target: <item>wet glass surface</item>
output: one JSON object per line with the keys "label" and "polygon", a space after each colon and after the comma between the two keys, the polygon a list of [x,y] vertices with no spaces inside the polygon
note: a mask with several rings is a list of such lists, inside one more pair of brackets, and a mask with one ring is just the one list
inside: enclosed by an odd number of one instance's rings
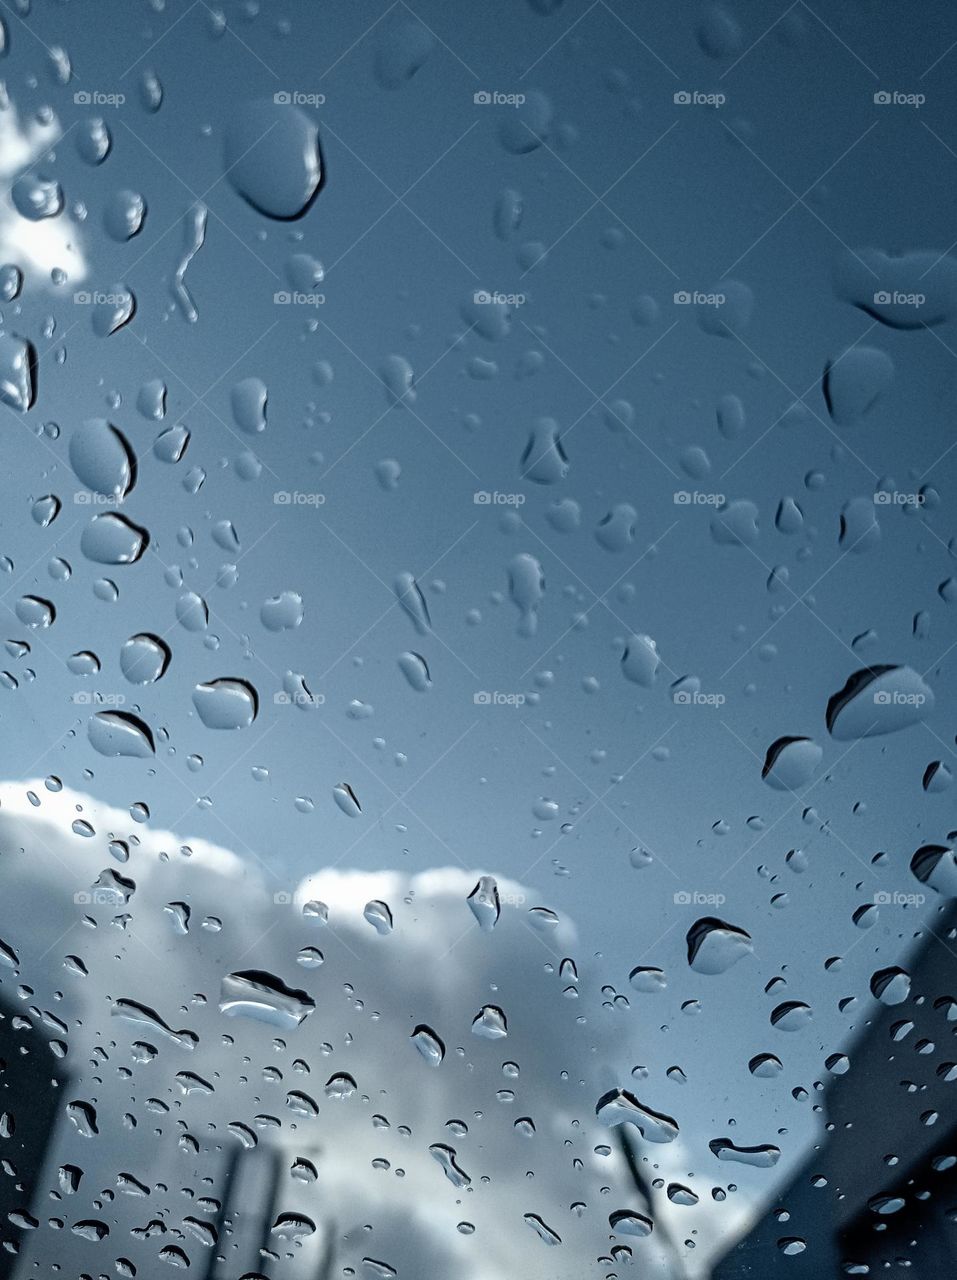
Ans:
{"label": "wet glass surface", "polygon": [[719,1278],[946,1273],[957,1235],[957,884],[955,794],[957,264],[955,241],[957,10],[942,2],[651,4],[618,0],[227,0],[10,0],[0,6],[0,597],[0,1277],[154,1275],[174,1266],[209,1280]]}

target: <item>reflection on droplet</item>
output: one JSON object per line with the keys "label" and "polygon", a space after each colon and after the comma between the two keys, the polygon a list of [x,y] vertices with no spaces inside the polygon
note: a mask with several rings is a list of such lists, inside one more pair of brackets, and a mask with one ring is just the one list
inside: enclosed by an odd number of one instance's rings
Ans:
{"label": "reflection on droplet", "polygon": [[306,992],[289,988],[281,979],[270,973],[254,970],[231,973],[223,977],[221,985],[220,1011],[230,1017],[248,1017],[285,1030],[295,1030],[313,1011],[316,1003]]}
{"label": "reflection on droplet", "polygon": [[336,784],[333,790],[333,797],[340,810],[348,816],[354,818],[361,815],[361,806],[351,786],[347,783]]}
{"label": "reflection on droplet", "polygon": [[257,717],[259,703],[257,691],[251,683],[237,678],[224,677],[196,685],[192,697],[193,703],[203,723],[207,728],[219,730],[233,730],[249,727]]}
{"label": "reflection on droplet", "polygon": [[934,694],[919,674],[908,666],[884,665],[861,669],[850,676],[845,686],[830,698],[826,712],[827,728],[833,737],[840,740],[850,740],[896,732],[919,722],[934,709]]}
{"label": "reflection on droplet", "polygon": [[611,1127],[626,1123],[634,1125],[646,1140],[658,1143],[670,1143],[677,1137],[679,1132],[677,1122],[668,1115],[655,1111],[641,1103],[634,1094],[622,1089],[613,1089],[601,1097],[596,1106],[596,1116],[605,1125]]}
{"label": "reflection on droplet", "polygon": [[506,1017],[503,1011],[495,1005],[485,1005],[474,1018],[472,1022],[472,1033],[482,1038],[493,1040],[505,1038],[508,1034]]}
{"label": "reflection on droplet", "polygon": [[443,1041],[433,1030],[421,1023],[414,1030],[410,1038],[421,1055],[430,1066],[439,1066],[444,1058],[446,1050]]}
{"label": "reflection on droplet", "polygon": [[120,667],[126,679],[135,684],[146,684],[155,682],[165,674],[172,656],[169,646],[159,637],[150,633],[138,633],[125,642],[120,651]]}
{"label": "reflection on droplet", "polygon": [[36,351],[31,342],[14,334],[0,332],[0,402],[23,413],[32,406],[36,397]]}
{"label": "reflection on droplet", "polygon": [[134,486],[136,474],[136,459],[132,448],[120,430],[104,418],[89,419],[72,434],[69,447],[69,463],[80,482],[92,491],[109,497],[124,498]]}
{"label": "reflection on droplet", "polygon": [[226,133],[224,162],[228,180],[240,196],[259,212],[274,219],[289,220],[302,216],[310,206],[320,186],[322,170],[317,127],[298,106],[269,99],[259,99],[240,107],[233,115]]}
{"label": "reflection on droplet", "polygon": [[715,1139],[709,1142],[709,1148],[718,1159],[748,1165],[757,1168],[769,1168],[775,1166],[782,1152],[777,1146],[770,1144],[752,1147],[737,1146],[728,1139]]}
{"label": "reflection on droplet", "polygon": [[499,919],[501,911],[500,898],[497,883],[492,876],[481,876],[468,898],[468,904],[481,929],[486,932],[491,932]]}
{"label": "reflection on droplet", "polygon": [[91,744],[102,756],[113,757],[145,758],[154,754],[155,750],[153,735],[148,725],[138,717],[130,713],[119,711],[106,711],[93,714],[88,723],[88,737]]}
{"label": "reflection on droplet", "polygon": [[149,534],[147,530],[135,524],[125,516],[111,511],[93,517],[83,530],[80,540],[80,547],[83,554],[94,563],[112,565],[125,565],[135,563],[143,554],[149,543]]}

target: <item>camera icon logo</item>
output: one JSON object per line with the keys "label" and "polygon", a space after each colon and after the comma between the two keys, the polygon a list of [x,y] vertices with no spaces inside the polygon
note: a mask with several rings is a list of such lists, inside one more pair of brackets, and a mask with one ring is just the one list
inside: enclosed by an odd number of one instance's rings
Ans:
{"label": "camera icon logo", "polygon": [[492,100],[492,94],[488,91],[478,91],[473,96],[473,102],[477,105],[486,105],[490,104]]}
{"label": "camera icon logo", "polygon": [[473,302],[478,305],[486,305],[491,303],[492,297],[490,293],[484,290],[479,290],[473,294]]}
{"label": "camera icon logo", "polygon": [[274,503],[278,505],[289,505],[291,502],[291,493],[288,491],[277,491],[274,495]]}
{"label": "camera icon logo", "polygon": [[273,95],[273,100],[276,105],[289,105],[291,102],[291,93],[287,91],[278,91]]}
{"label": "camera icon logo", "polygon": [[677,705],[689,705],[692,700],[692,694],[687,690],[677,690],[673,696],[673,702]]}
{"label": "camera icon logo", "polygon": [[490,705],[491,701],[491,694],[486,691],[478,691],[473,696],[473,701],[475,705]]}
{"label": "camera icon logo", "polygon": [[276,291],[273,296],[273,300],[274,304],[283,305],[289,305],[292,300],[292,296],[290,292],[286,291]]}
{"label": "camera icon logo", "polygon": [[673,896],[674,905],[690,905],[692,898],[691,892],[686,891],[677,891]]}
{"label": "camera icon logo", "polygon": [[491,503],[492,499],[491,493],[487,491],[479,491],[474,494],[473,499],[474,504],[481,505],[487,505]]}
{"label": "camera icon logo", "polygon": [[688,491],[676,491],[674,495],[674,503],[677,505],[689,505],[691,502],[691,493]]}
{"label": "camera icon logo", "polygon": [[273,896],[274,905],[288,905],[292,903],[293,899],[293,895],[287,891],[278,891]]}
{"label": "camera icon logo", "polygon": [[874,901],[875,905],[889,905],[893,900],[891,892],[885,891],[879,891],[874,894]]}
{"label": "camera icon logo", "polygon": [[886,91],[877,91],[874,95],[873,100],[875,104],[882,105],[890,104],[892,100],[892,96],[890,92]]}
{"label": "camera icon logo", "polygon": [[678,305],[686,305],[690,304],[692,300],[692,296],[690,292],[682,290],[675,293],[674,296],[674,303]]}
{"label": "camera icon logo", "polygon": [[73,895],[73,900],[76,905],[88,905],[92,902],[92,897],[90,893],[86,891],[79,891]]}
{"label": "camera icon logo", "polygon": [[891,701],[891,694],[887,690],[883,691],[877,691],[874,695],[874,703],[877,705],[889,705]]}
{"label": "camera icon logo", "polygon": [[74,93],[73,99],[75,104],[81,106],[86,105],[90,105],[91,101],[91,94],[87,91],[78,91]]}
{"label": "camera icon logo", "polygon": [[686,105],[690,104],[692,100],[692,94],[688,91],[679,91],[674,94],[673,100],[676,105]]}
{"label": "camera icon logo", "polygon": [[88,305],[91,303],[92,299],[90,292],[81,290],[74,292],[73,297],[74,304],[81,305]]}
{"label": "camera icon logo", "polygon": [[876,293],[875,292],[873,300],[875,305],[889,305],[892,300],[891,294],[887,291],[880,291]]}

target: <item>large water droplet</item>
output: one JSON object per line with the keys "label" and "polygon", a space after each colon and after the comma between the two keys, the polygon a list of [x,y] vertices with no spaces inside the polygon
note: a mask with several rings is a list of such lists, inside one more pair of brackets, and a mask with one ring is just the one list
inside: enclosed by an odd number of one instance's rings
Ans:
{"label": "large water droplet", "polygon": [[111,511],[94,517],[83,530],[80,541],[81,550],[88,560],[98,564],[115,565],[133,564],[142,556],[149,543],[149,534],[147,530],[135,524],[125,516]]}
{"label": "large water droplet", "polygon": [[261,99],[240,107],[233,115],[225,140],[225,163],[228,180],[240,196],[259,212],[275,219],[296,219],[306,212],[320,187],[322,168],[317,127],[298,106]]}
{"label": "large water droplet", "polygon": [[105,419],[89,419],[72,434],[69,447],[70,465],[81,483],[96,493],[120,499],[126,496],[134,486],[136,475],[136,460],[132,448],[120,430]]}
{"label": "large water droplet", "polygon": [[219,730],[233,730],[247,727],[252,724],[258,713],[258,693],[250,683],[241,679],[225,677],[198,684],[193,691],[192,699],[200,718],[206,727]]}
{"label": "large water droplet", "polygon": [[119,711],[105,711],[94,714],[88,722],[88,738],[94,749],[104,756],[113,757],[145,758],[154,754],[155,748],[152,731],[144,721],[130,713]]}
{"label": "large water droplet", "polygon": [[221,981],[220,1011],[230,1017],[248,1017],[285,1030],[292,1030],[299,1026],[315,1009],[315,1002],[306,992],[289,988],[281,979],[270,973],[259,971],[244,971],[227,974]]}

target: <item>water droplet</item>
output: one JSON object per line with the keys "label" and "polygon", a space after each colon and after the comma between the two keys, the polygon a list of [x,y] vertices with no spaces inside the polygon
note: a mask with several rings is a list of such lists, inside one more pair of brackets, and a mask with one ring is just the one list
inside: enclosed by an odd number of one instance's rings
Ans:
{"label": "water droplet", "polygon": [[277,103],[270,99],[261,99],[242,106],[233,114],[225,139],[225,163],[228,179],[238,194],[260,213],[275,219],[288,220],[302,216],[310,206],[320,186],[322,169],[317,127],[299,107],[288,103]]}
{"label": "water droplet", "polygon": [[146,215],[146,202],[140,193],[125,189],[121,189],[113,194],[106,203],[103,217],[105,229],[112,239],[121,243],[128,241],[141,231]]}
{"label": "water droplet", "polygon": [[381,900],[372,900],[367,903],[363,911],[364,918],[376,931],[381,937],[391,933],[394,925],[392,912],[387,903]]}
{"label": "water droplet", "polygon": [[900,1004],[907,1000],[910,994],[911,979],[908,973],[899,967],[894,966],[874,972],[870,980],[870,989],[873,996],[883,1004],[889,1006]]}
{"label": "water droplet", "polygon": [[80,540],[80,548],[85,557],[94,563],[112,565],[123,565],[135,563],[143,554],[149,543],[149,534],[147,530],[135,524],[125,516],[111,511],[93,517],[83,530]]}
{"label": "water droplet", "polygon": [[82,484],[94,492],[119,499],[124,498],[134,486],[136,475],[136,459],[132,448],[121,431],[105,419],[89,419],[72,434],[69,447],[69,458],[72,469]]}
{"label": "water droplet", "polygon": [[263,625],[268,631],[277,632],[293,629],[299,626],[303,618],[303,603],[300,595],[292,591],[286,591],[265,601],[260,610],[260,618]]}
{"label": "water droplet", "polygon": [[22,413],[31,408],[36,398],[36,372],[37,362],[36,351],[32,343],[14,334],[0,333],[0,402]]}
{"label": "water droplet", "polygon": [[77,124],[76,143],[78,154],[89,165],[96,166],[102,163],[108,156],[112,147],[112,138],[108,127],[102,117],[90,117]]}
{"label": "water droplet", "polygon": [[919,674],[907,666],[885,665],[861,669],[850,676],[845,686],[829,699],[826,714],[827,728],[834,738],[845,741],[896,732],[919,722],[934,709],[934,694]]}
{"label": "water droplet", "polygon": [[633,1124],[646,1140],[657,1143],[671,1143],[679,1134],[677,1122],[668,1115],[655,1111],[641,1103],[634,1094],[622,1089],[613,1089],[602,1096],[596,1106],[596,1115],[603,1125],[612,1127],[625,1123]]}
{"label": "water droplet", "polygon": [[63,192],[57,181],[43,178],[33,172],[28,172],[14,181],[10,193],[13,204],[22,217],[34,222],[57,216],[62,210],[64,202]]}
{"label": "water droplet", "polygon": [[145,722],[133,714],[119,711],[96,712],[88,721],[88,738],[94,749],[104,756],[113,757],[145,758],[154,755],[155,746],[152,732]]}
{"label": "water droplet", "polygon": [[185,283],[186,272],[195,256],[202,248],[205,242],[208,216],[207,206],[198,201],[188,209],[183,219],[183,246],[182,253],[175,270],[171,287],[172,294],[184,318],[190,323],[195,323],[198,319],[198,311],[192,296]]}
{"label": "water droplet", "polygon": [[227,974],[221,984],[220,1012],[232,1017],[247,1017],[284,1030],[294,1030],[314,1011],[315,1002],[306,992],[289,988],[275,975],[260,971],[246,971]]}
{"label": "water droplet", "polygon": [[506,1016],[503,1011],[495,1005],[485,1005],[474,1018],[472,1022],[472,1033],[482,1038],[493,1040],[504,1038],[508,1035]]}
{"label": "water droplet", "polygon": [[192,697],[193,703],[203,723],[207,728],[219,730],[233,730],[248,727],[257,718],[259,702],[258,694],[253,685],[241,679],[225,677],[195,685]]}
{"label": "water droplet", "polygon": [[622,1209],[609,1214],[609,1224],[612,1231],[619,1234],[642,1238],[649,1236],[653,1230],[653,1222],[647,1216],[636,1211]]}
{"label": "water droplet", "polygon": [[481,929],[485,932],[491,932],[499,920],[501,909],[500,897],[497,884],[492,876],[481,876],[468,898],[468,904]]}
{"label": "water droplet", "polygon": [[457,1162],[457,1154],[454,1149],[443,1144],[434,1144],[429,1147],[429,1152],[440,1165],[449,1181],[458,1189],[464,1189],[470,1186],[471,1178],[460,1167]]}
{"label": "water droplet", "polygon": [[762,771],[762,779],[775,790],[792,791],[804,786],[810,781],[823,756],[823,749],[808,737],[781,737],[768,748]]}
{"label": "water droplet", "polygon": [[509,596],[520,612],[519,634],[530,638],[536,634],[538,621],[538,610],[544,596],[545,586],[544,572],[539,561],[529,553],[521,553],[512,559],[508,568]]}
{"label": "water droplet", "polygon": [[444,1058],[446,1050],[443,1041],[433,1030],[421,1023],[414,1030],[410,1038],[421,1055],[430,1066],[439,1066]]}
{"label": "water droplet", "polygon": [[159,637],[150,633],[139,633],[127,639],[120,651],[120,666],[124,676],[133,684],[147,684],[155,682],[165,674],[172,656],[169,646]]}
{"label": "water droplet", "polygon": [[418,692],[425,692],[432,688],[432,682],[428,666],[424,658],[419,654],[413,651],[408,651],[399,656],[398,664],[410,687]]}
{"label": "water droplet", "polygon": [[781,1153],[779,1148],[771,1144],[752,1147],[737,1146],[728,1139],[714,1139],[709,1142],[709,1148],[718,1159],[747,1165],[757,1168],[772,1168],[777,1162]]}
{"label": "water droplet", "polygon": [[424,636],[431,628],[431,619],[426,601],[413,575],[406,571],[397,575],[394,582],[394,591],[399,603],[419,634]]}
{"label": "water droplet", "polygon": [[868,346],[855,346],[826,364],[822,384],[823,395],[832,420],[840,426],[851,425],[861,419],[872,407],[893,380],[895,370],[892,359],[882,351]]}

